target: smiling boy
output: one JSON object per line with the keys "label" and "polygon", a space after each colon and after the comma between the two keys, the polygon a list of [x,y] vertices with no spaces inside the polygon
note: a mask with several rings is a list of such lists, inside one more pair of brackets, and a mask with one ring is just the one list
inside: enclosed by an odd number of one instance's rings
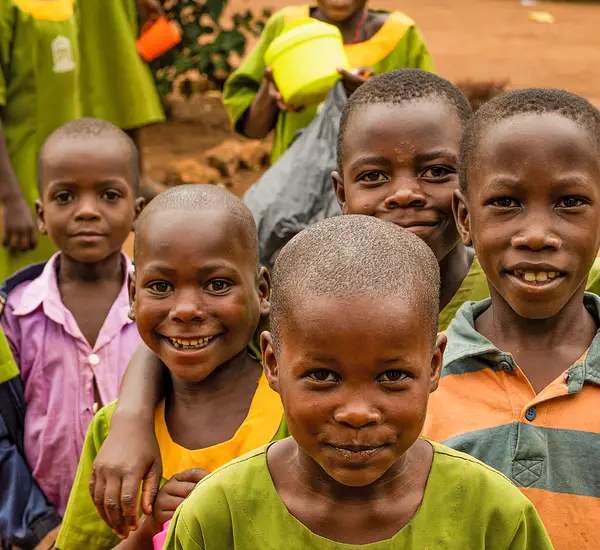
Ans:
{"label": "smiling boy", "polygon": [[382,550],[390,548],[551,549],[547,535],[532,505],[506,478],[470,457],[418,438],[426,413],[429,394],[437,387],[446,336],[437,336],[439,276],[436,259],[423,241],[390,223],[363,216],[343,216],[326,220],[298,234],[282,251],[275,264],[271,322],[274,332],[261,335],[263,360],[269,383],[280,395],[292,437],[260,449],[233,462],[201,481],[176,513],[165,548],[170,549],[243,550],[358,549]]}
{"label": "smiling boy", "polygon": [[600,452],[600,421],[596,411],[600,395],[600,298],[584,292],[589,269],[594,262],[600,241],[600,112],[584,99],[564,91],[533,89],[503,95],[481,108],[467,128],[461,144],[461,191],[457,193],[454,206],[463,241],[474,246],[489,283],[491,300],[464,304],[448,332],[448,345],[439,389],[432,397],[424,433],[433,439],[470,454],[506,474],[536,506],[557,550],[599,548],[600,540],[597,520],[600,509],[600,480],[595,461]]}

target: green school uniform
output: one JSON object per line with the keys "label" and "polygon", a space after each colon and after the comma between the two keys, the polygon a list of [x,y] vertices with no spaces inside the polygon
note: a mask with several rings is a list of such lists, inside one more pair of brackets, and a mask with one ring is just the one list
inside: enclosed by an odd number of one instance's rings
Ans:
{"label": "green school uniform", "polygon": [[[433,62],[421,35],[412,19],[400,12],[392,12],[380,30],[370,39],[364,42],[346,45],[345,48],[351,68],[370,67],[377,74],[400,68],[418,68],[430,71],[434,71]],[[271,42],[282,33],[284,26],[298,20],[309,17],[310,6],[292,6],[279,11],[270,18],[257,45],[239,67],[226,82],[223,93],[223,101],[232,122],[237,132],[243,133],[243,117],[250,106],[262,82],[265,69],[264,55]],[[273,163],[284,152],[294,139],[298,131],[308,125],[316,115],[318,105],[308,106],[302,113],[280,113],[276,123],[272,155]]]}
{"label": "green school uniform", "polygon": [[433,462],[421,505],[409,523],[390,539],[363,545],[338,543],[315,534],[288,512],[275,487],[267,466],[266,447],[252,452],[228,464],[200,482],[176,512],[170,527],[164,550],[257,550],[261,549],[280,550],[366,550],[421,549],[551,550],[552,546],[541,521],[533,506],[506,477],[473,458],[432,442],[434,450]]}
{"label": "green school uniform", "polygon": [[[259,380],[258,386],[246,418],[230,440],[205,449],[191,450],[181,447],[171,439],[165,420],[164,402],[157,407],[155,418],[155,429],[163,467],[163,476],[160,486],[177,473],[192,468],[200,468],[208,471],[212,471],[232,460],[266,443],[287,437],[289,433],[283,415],[283,408],[279,397],[268,385],[264,373]],[[116,407],[116,402],[102,409],[96,414],[88,431],[82,452],[77,473],[58,538],[55,547],[64,550],[110,550],[119,543],[119,539],[102,519],[97,512],[88,490],[93,463],[102,444],[107,437],[112,416]]]}
{"label": "green school uniform", "polygon": [[[37,179],[37,157],[43,142],[57,127],[81,116],[78,83],[79,60],[76,23],[73,10],[73,0],[0,0],[0,113],[10,160],[24,197],[33,209],[34,201],[38,198]],[[0,281],[17,270],[32,263],[48,259],[55,250],[48,238],[38,234],[38,244],[35,250],[16,256],[10,255],[5,248],[0,248]]]}
{"label": "green school uniform", "polygon": [[14,359],[3,330],[0,327],[0,384],[4,383],[13,378],[19,375],[19,369]]}
{"label": "green school uniform", "polygon": [[166,120],[150,69],[139,55],[134,44],[138,36],[136,7],[135,0],[80,0],[77,6],[80,31],[79,42],[82,61],[81,74],[82,107],[84,116],[90,116],[106,120],[123,129],[132,129]]}
{"label": "green school uniform", "polygon": [[[490,297],[487,279],[476,257],[474,257],[472,264],[466,276],[458,290],[446,306],[440,313],[440,317],[438,326],[438,330],[442,332],[446,330],[455,316],[459,308],[466,302],[472,301],[475,302],[483,300]],[[596,259],[590,271],[586,287],[586,291],[600,295],[600,259]]]}

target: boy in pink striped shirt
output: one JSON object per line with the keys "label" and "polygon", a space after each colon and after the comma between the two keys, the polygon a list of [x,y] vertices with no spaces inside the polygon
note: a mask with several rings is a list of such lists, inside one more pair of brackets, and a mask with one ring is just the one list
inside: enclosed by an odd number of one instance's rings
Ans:
{"label": "boy in pink striped shirt", "polygon": [[81,119],[66,124],[51,135],[41,150],[39,164],[40,201],[36,204],[40,232],[48,234],[60,251],[44,265],[34,265],[16,274],[7,281],[8,296],[1,322],[22,377],[27,405],[24,442],[25,455],[34,478],[60,514],[64,513],[87,429],[96,410],[117,397],[122,376],[129,360],[141,341],[136,326],[128,316],[129,307],[127,281],[132,264],[120,250],[143,206],[143,199],[137,198],[139,185],[138,154],[134,144],[121,130],[106,122],[94,119]]}

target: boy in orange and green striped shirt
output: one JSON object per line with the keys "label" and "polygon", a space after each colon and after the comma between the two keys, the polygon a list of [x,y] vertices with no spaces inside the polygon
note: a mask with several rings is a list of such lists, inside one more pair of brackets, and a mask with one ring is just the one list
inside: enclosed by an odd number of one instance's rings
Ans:
{"label": "boy in orange and green striped shirt", "polygon": [[584,99],[564,91],[532,89],[507,94],[494,100],[479,110],[467,127],[461,143],[460,192],[456,194],[454,208],[459,229],[465,245],[473,245],[489,283],[491,300],[464,303],[447,332],[448,340],[439,389],[431,396],[424,435],[476,457],[507,475],[535,505],[557,550],[600,548],[600,531],[596,523],[600,512],[600,476],[594,464],[600,452],[600,416],[596,413],[600,397],[600,298],[584,290],[600,241],[600,112]]}

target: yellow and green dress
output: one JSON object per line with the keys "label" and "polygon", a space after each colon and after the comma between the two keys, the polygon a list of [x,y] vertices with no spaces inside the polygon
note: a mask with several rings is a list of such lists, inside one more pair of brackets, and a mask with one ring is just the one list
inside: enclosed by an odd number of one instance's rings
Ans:
{"label": "yellow and green dress", "polygon": [[[344,45],[351,68],[371,67],[376,74],[402,68],[417,68],[429,71],[434,71],[433,62],[422,37],[413,20],[401,12],[391,12],[381,28],[368,40],[358,43]],[[258,43],[239,68],[230,77],[224,86],[223,101],[236,132],[243,133],[244,115],[252,103],[262,82],[265,69],[264,55],[271,42],[282,33],[283,28],[287,25],[310,16],[310,6],[292,6],[279,11],[269,19]],[[294,139],[298,131],[308,125],[316,115],[318,106],[308,106],[302,113],[280,113],[276,124],[272,155],[273,163],[284,152]]]}
{"label": "yellow and green dress", "polygon": [[[232,460],[254,449],[273,441],[290,436],[283,415],[283,408],[278,394],[271,389],[263,372],[260,379],[246,418],[231,439],[208,448],[195,450],[186,449],[172,440],[165,419],[165,408],[164,401],[157,407],[155,415],[155,431],[160,451],[163,468],[163,476],[161,486],[174,475],[188,469],[199,468],[211,472]],[[88,431],[82,452],[77,473],[58,538],[55,546],[61,550],[108,550],[114,548],[120,541],[98,514],[89,492],[89,485],[93,463],[102,444],[107,437],[112,416],[116,407],[116,402],[101,409],[94,418]]]}
{"label": "yellow and green dress", "polygon": [[125,130],[129,130],[164,121],[165,117],[150,69],[137,52],[135,42],[138,36],[136,5],[135,0],[79,0],[77,6],[77,14],[79,26],[79,44],[82,63],[80,74],[83,115],[104,119]]}
{"label": "yellow and green dress", "polygon": [[[43,142],[58,127],[81,116],[79,96],[79,59],[76,20],[74,13],[73,0],[0,0],[0,116],[4,130],[9,157],[24,197],[32,208],[38,196],[37,179],[37,157]],[[5,248],[0,249],[0,281],[19,269],[32,263],[48,259],[55,250],[48,238],[38,234],[38,244],[34,250],[17,256],[9,254]]]}

